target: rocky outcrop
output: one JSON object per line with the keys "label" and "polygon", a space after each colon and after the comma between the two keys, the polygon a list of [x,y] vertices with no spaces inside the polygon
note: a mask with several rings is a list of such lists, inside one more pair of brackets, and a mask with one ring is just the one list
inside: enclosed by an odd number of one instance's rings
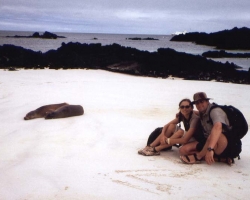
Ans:
{"label": "rocky outcrop", "polygon": [[121,62],[110,65],[105,68],[110,71],[124,73],[134,75],[141,75],[140,72],[141,70],[140,69],[141,67],[139,63],[132,61],[128,62]]}
{"label": "rocky outcrop", "polygon": [[39,33],[40,32],[36,32],[31,35],[33,36],[21,36],[17,35],[13,36],[7,36],[5,37],[20,38],[35,38],[48,39],[52,39],[63,38],[67,38],[63,36],[58,36],[55,34],[45,31],[41,36]]}
{"label": "rocky outcrop", "polygon": [[219,51],[208,51],[203,53],[202,56],[212,58],[250,58],[250,53],[229,53],[223,50]]}
{"label": "rocky outcrop", "polygon": [[250,84],[250,72],[236,70],[237,66],[232,63],[222,63],[209,60],[201,56],[178,52],[172,49],[166,48],[161,48],[156,52],[141,51],[130,47],[125,47],[115,44],[103,46],[100,44],[89,44],[73,43],[71,42],[67,44],[62,43],[61,47],[56,50],[51,50],[45,53],[37,52],[12,45],[6,45],[0,46],[0,68],[14,68],[41,69],[47,67],[51,69],[100,69],[135,75],[166,78],[170,76],[180,77],[189,80],[213,80],[227,82]]}
{"label": "rocky outcrop", "polygon": [[149,37],[145,38],[136,37],[132,38],[125,38],[128,40],[160,40],[158,39],[157,39]]}
{"label": "rocky outcrop", "polygon": [[206,33],[193,32],[174,36],[170,41],[179,41],[190,42],[194,42],[197,44],[203,45],[214,46],[218,49],[229,49],[231,50],[236,49],[249,50],[250,48],[250,29],[245,27],[241,28],[239,28],[235,27],[234,29],[221,31],[208,34]]}
{"label": "rocky outcrop", "polygon": [[29,49],[26,49],[22,47],[11,45],[2,45],[4,46],[0,46],[0,66],[1,68],[6,67],[14,67],[18,68],[22,67],[33,68],[39,67],[39,65],[43,66],[46,65],[46,64],[43,58],[43,54],[40,52],[36,52]]}

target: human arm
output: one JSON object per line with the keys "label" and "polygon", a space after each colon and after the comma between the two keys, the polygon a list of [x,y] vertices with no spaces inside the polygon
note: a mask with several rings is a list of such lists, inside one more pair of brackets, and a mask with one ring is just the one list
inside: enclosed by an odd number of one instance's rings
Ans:
{"label": "human arm", "polygon": [[168,135],[172,134],[174,132],[176,125],[178,122],[178,120],[174,119],[172,120],[162,128],[162,130],[158,137],[151,143],[148,145],[151,146],[155,147],[161,144],[165,144],[164,138],[165,134]]}
{"label": "human arm", "polygon": [[210,112],[210,116],[213,123],[213,126],[211,130],[210,134],[208,138],[207,145],[205,151],[209,147],[215,151],[206,151],[205,159],[208,164],[212,164],[214,161],[213,157],[214,153],[218,154],[218,155],[222,153],[223,149],[226,148],[227,144],[227,141],[222,141],[221,138],[223,130],[223,124],[227,126],[229,123],[228,119],[224,111],[220,108],[215,108]]}
{"label": "human arm", "polygon": [[174,119],[168,123],[163,127],[162,132],[163,133],[165,134],[167,129],[168,129],[169,125],[172,124],[178,124],[179,123],[179,119],[177,118]]}
{"label": "human arm", "polygon": [[[208,144],[206,148],[211,147],[213,150],[216,147],[217,144],[220,136],[222,133],[222,123],[220,122],[216,122],[213,126],[213,128],[212,128],[210,136],[208,138],[207,144]],[[213,159],[214,153],[214,151],[212,150],[213,151],[207,151],[205,157],[206,162],[210,165],[210,164],[214,163],[214,157]]]}
{"label": "human arm", "polygon": [[178,137],[174,137],[175,135],[175,134],[168,139],[166,139],[166,142],[172,144],[170,145],[179,144],[184,144],[188,142],[194,135],[195,134],[197,135],[198,133],[201,134],[201,128],[200,119],[197,115],[193,113],[191,118],[189,122],[190,125],[189,128],[184,135],[184,136],[182,135]]}
{"label": "human arm", "polygon": [[175,134],[169,138],[165,137],[165,142],[170,145],[179,144],[184,144],[188,142],[190,140],[194,133],[196,129],[197,128],[190,128],[185,134],[183,137],[179,137],[181,136],[177,133],[177,138]]}

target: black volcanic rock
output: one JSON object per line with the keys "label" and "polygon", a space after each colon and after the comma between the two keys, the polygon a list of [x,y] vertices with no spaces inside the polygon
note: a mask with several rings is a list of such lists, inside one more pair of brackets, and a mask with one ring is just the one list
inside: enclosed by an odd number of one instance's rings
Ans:
{"label": "black volcanic rock", "polygon": [[37,38],[41,37],[40,36],[39,32],[35,32],[32,36],[32,37]]}
{"label": "black volcanic rock", "polygon": [[125,38],[128,40],[160,40],[158,39],[157,39],[149,37],[145,38],[136,37],[132,38]]}
{"label": "black volcanic rock", "polygon": [[41,37],[41,38],[52,39],[57,39],[58,36],[57,35],[46,31]]}
{"label": "black volcanic rock", "polygon": [[11,45],[6,45],[8,44],[1,46],[0,47],[0,66],[1,68],[6,67],[22,67],[33,68],[40,64],[43,65],[45,64],[43,59],[43,55],[41,52],[37,52],[17,46]]}
{"label": "black volcanic rock", "polygon": [[13,36],[7,36],[5,37],[18,38],[35,38],[48,39],[52,39],[63,38],[67,38],[63,36],[58,36],[55,34],[45,31],[41,36],[39,33],[40,32],[36,32],[31,35],[33,36],[21,36],[17,35]]}
{"label": "black volcanic rock", "polygon": [[250,84],[250,72],[236,70],[237,66],[232,63],[222,63],[209,60],[201,56],[178,52],[172,49],[166,48],[168,49],[161,48],[156,52],[141,51],[137,49],[129,47],[125,47],[115,44],[103,46],[100,44],[89,44],[73,43],[71,42],[67,44],[62,43],[61,47],[56,50],[51,50],[44,53],[35,51],[12,45],[6,45],[0,46],[0,68],[8,68],[12,67],[17,68],[27,68],[40,69],[48,66],[51,69],[82,69],[86,68],[91,69],[100,69],[135,75],[157,77],[165,78],[171,75],[189,80],[213,80],[227,82]]}
{"label": "black volcanic rock", "polygon": [[190,42],[194,42],[197,44],[203,45],[214,46],[218,49],[230,49],[230,50],[234,49],[238,49],[249,50],[250,48],[250,29],[245,27],[241,28],[236,27],[230,30],[227,30],[211,33],[210,34],[204,33],[195,32],[177,35],[173,37],[170,41],[179,41]]}
{"label": "black volcanic rock", "polygon": [[202,56],[212,58],[250,58],[250,53],[229,53],[223,50],[219,51],[208,51],[203,53]]}

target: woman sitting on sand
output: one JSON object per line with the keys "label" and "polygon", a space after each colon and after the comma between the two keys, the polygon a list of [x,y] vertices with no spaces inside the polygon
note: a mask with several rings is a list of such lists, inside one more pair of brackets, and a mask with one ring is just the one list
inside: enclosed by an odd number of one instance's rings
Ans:
{"label": "woman sitting on sand", "polygon": [[[150,144],[146,144],[148,145],[143,149],[139,150],[138,153],[142,155],[147,156],[159,155],[161,150],[166,149],[171,149],[172,146],[178,144],[184,144],[194,140],[194,139],[199,140],[199,137],[202,137],[200,119],[198,115],[198,112],[194,111],[193,110],[193,105],[190,100],[191,99],[184,99],[180,101],[179,106],[180,112],[177,114],[175,119],[171,121],[163,127],[161,132],[159,136]],[[178,126],[177,124],[181,122],[182,121],[183,122],[185,129],[185,131]],[[182,154],[185,153],[186,152],[182,152]]]}

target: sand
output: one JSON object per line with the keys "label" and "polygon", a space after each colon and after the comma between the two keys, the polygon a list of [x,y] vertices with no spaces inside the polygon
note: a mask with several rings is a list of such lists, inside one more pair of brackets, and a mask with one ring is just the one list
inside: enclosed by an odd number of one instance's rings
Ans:
{"label": "sand", "polygon": [[[162,152],[160,156],[148,157],[138,155],[136,151],[145,146],[149,134],[156,128],[165,124],[173,119],[178,110],[178,103],[183,98],[192,98],[193,93],[200,91],[205,91],[209,97],[213,98],[213,103],[233,105],[243,111],[248,122],[250,122],[250,100],[249,85],[200,81],[186,81],[178,79],[165,79],[131,76],[99,70],[47,70],[30,70],[8,71],[0,70],[0,119],[1,123],[0,140],[0,200],[27,200],[102,199],[114,200],[141,199],[248,199],[250,180],[250,137],[248,133],[243,139],[243,150],[241,154],[241,160],[236,160],[234,165],[230,167],[223,163],[216,163],[210,166],[205,163],[192,165],[186,165],[180,161],[177,148],[167,152]],[[26,121],[22,119],[27,113],[43,105],[64,102],[83,105],[85,111],[84,115],[70,118],[47,120],[42,118]]]}

